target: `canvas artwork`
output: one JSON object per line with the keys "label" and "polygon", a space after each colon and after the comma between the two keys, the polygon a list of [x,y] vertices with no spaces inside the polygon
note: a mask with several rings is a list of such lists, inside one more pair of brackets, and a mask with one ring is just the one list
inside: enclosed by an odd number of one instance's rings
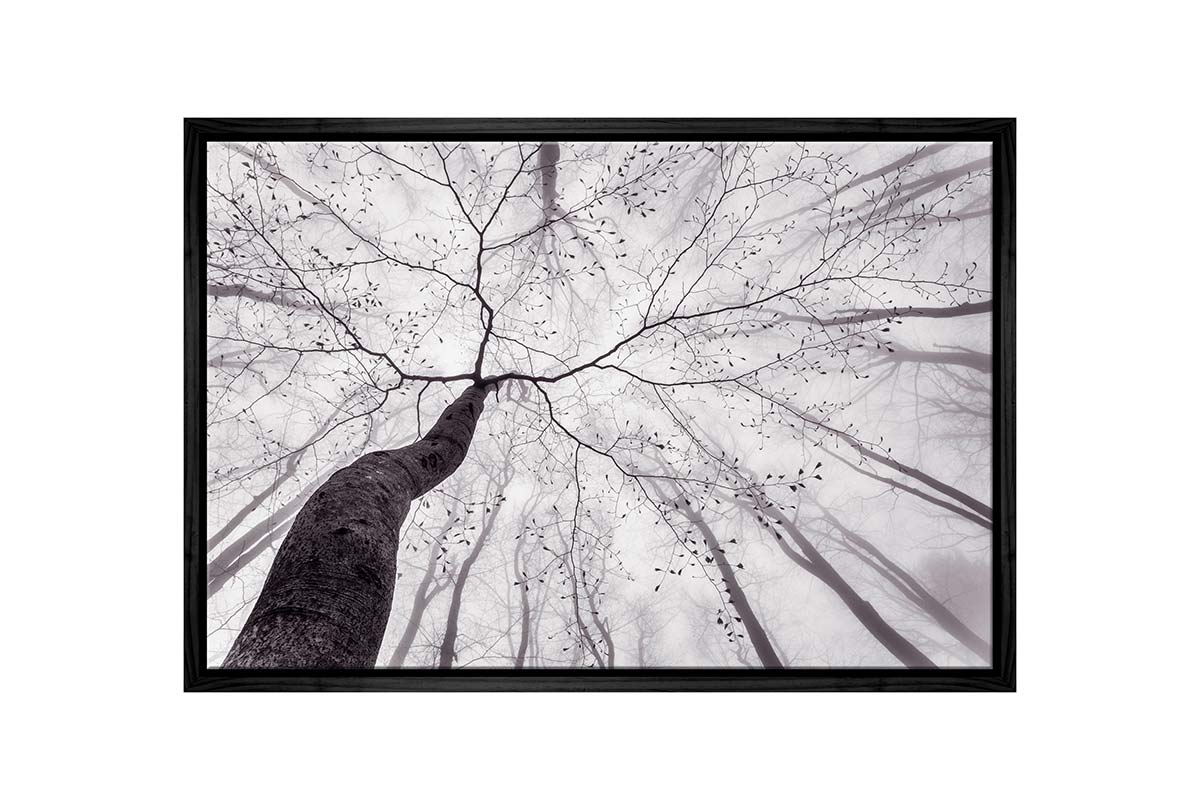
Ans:
{"label": "canvas artwork", "polygon": [[957,671],[993,669],[996,613],[993,142],[893,137],[872,140],[708,139],[210,139],[203,147],[203,425],[203,669],[223,672],[407,673],[653,677],[657,673]]}

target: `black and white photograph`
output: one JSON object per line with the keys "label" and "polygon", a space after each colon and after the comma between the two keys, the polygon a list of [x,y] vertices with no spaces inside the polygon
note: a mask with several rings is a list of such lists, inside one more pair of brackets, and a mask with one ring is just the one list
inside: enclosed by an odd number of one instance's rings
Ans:
{"label": "black and white photograph", "polygon": [[203,205],[204,667],[209,670],[338,670],[623,673],[645,678],[664,671],[993,671],[996,616],[996,277],[993,133],[1011,124],[983,122],[976,140],[958,139],[295,140],[209,138],[204,145]]}

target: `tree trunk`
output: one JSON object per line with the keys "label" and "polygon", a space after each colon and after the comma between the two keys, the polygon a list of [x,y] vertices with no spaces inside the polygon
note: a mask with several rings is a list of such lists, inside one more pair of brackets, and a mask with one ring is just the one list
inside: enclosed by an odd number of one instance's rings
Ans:
{"label": "tree trunk", "polygon": [[371,668],[375,663],[390,613],[400,529],[413,501],[438,485],[460,465],[472,440],[488,388],[473,384],[450,405],[423,439],[400,449],[368,453],[333,475],[304,505],[280,548],[254,608],[223,665],[232,668]]}
{"label": "tree trunk", "polygon": [[815,324],[826,327],[859,324],[874,321],[906,320],[916,318],[944,319],[970,316],[992,311],[992,300],[988,300],[943,307],[931,307],[911,306],[887,308],[876,308],[853,311],[841,311],[822,318],[805,314],[787,313],[776,310],[767,310],[776,316],[777,320]]}
{"label": "tree trunk", "polygon": [[540,174],[541,191],[544,222],[549,222],[558,214],[557,165],[560,155],[560,148],[557,142],[547,142],[540,145],[538,155],[538,170]]}
{"label": "tree trunk", "polygon": [[923,483],[936,491],[956,500],[990,521],[993,519],[993,511],[989,506],[946,483],[914,467],[903,464],[864,445],[855,438],[844,434],[839,435],[861,454]]}
{"label": "tree trunk", "polygon": [[610,669],[615,667],[615,646],[608,625],[600,618],[594,590],[585,587],[589,608],[601,636],[603,642],[607,648],[607,661],[605,666]]}
{"label": "tree trunk", "polygon": [[433,597],[440,591],[440,586],[430,590],[437,568],[439,545],[435,542],[431,547],[428,563],[422,579],[418,586],[405,629],[400,640],[389,661],[388,667],[402,667],[418,632],[425,611]]}
{"label": "tree trunk", "polygon": [[518,648],[514,660],[514,669],[523,669],[528,649],[531,619],[528,592],[529,586],[524,574],[524,567],[522,563],[521,553],[526,539],[523,531],[518,539],[514,553],[514,575],[518,584],[521,603],[520,638]]}
{"label": "tree trunk", "polygon": [[950,635],[986,662],[991,663],[992,646],[968,627],[906,570],[894,562],[873,544],[844,526],[826,511],[826,518],[849,542],[863,549],[878,560],[885,571],[901,581],[895,585],[902,595],[922,610]]}
{"label": "tree trunk", "polygon": [[440,649],[438,668],[447,669],[451,668],[455,655],[455,646],[457,638],[458,620],[460,613],[463,594],[472,568],[493,530],[501,505],[501,498],[512,477],[511,463],[507,463],[505,468],[495,503],[490,507],[490,512],[484,520],[474,547],[463,562],[455,579],[445,631]]}
{"label": "tree trunk", "polygon": [[276,475],[272,483],[255,496],[232,517],[222,529],[217,532],[208,540],[207,551],[211,552],[216,548],[251,514],[269,498],[276,493],[283,484],[294,476],[305,453],[329,431],[335,420],[332,416],[320,425],[299,449],[289,454],[283,470]]}
{"label": "tree trunk", "polygon": [[[774,507],[759,503],[759,509],[766,518],[775,519],[801,550],[814,568],[813,573],[837,594],[839,598],[867,630],[893,655],[906,666],[912,668],[936,668],[936,664],[891,626],[868,601],[862,598],[799,530],[793,523],[789,521]],[[773,527],[766,523],[767,531],[774,531]]]}
{"label": "tree trunk", "polygon": [[728,561],[715,536],[707,524],[699,514],[687,504],[687,495],[680,494],[681,511],[685,514],[702,535],[707,549],[715,561],[733,603],[757,655],[765,668],[772,669],[783,668],[783,664],[773,647],[763,627],[752,609],[744,591],[737,580],[735,571]]}
{"label": "tree trunk", "polygon": [[[974,523],[989,531],[993,530],[993,525],[990,519],[985,517],[979,512],[936,497],[922,490],[899,481],[875,473],[868,469],[861,463],[856,464],[844,458],[831,450],[826,449],[827,453],[860,474],[901,491],[907,492],[925,501],[957,514],[965,519]],[[906,474],[915,477],[912,473],[911,468],[906,468]],[[988,507],[983,508],[990,512]]]}
{"label": "tree trunk", "polygon": [[231,544],[208,564],[209,580],[206,597],[210,598],[221,590],[227,582],[274,543],[280,533],[290,527],[291,519],[300,509],[307,500],[308,496],[317,490],[319,483],[312,483],[281,509],[269,515]]}
{"label": "tree trunk", "polygon": [[940,364],[965,367],[986,374],[991,374],[993,370],[993,360],[991,355],[985,353],[965,350],[957,351],[923,351],[900,347],[880,357],[876,362]]}
{"label": "tree trunk", "polygon": [[471,569],[478,557],[487,538],[488,533],[485,529],[478,538],[474,547],[463,562],[455,579],[445,630],[439,652],[438,668],[445,669],[451,669],[455,655],[455,647],[457,639],[458,619],[460,614],[463,594]]}

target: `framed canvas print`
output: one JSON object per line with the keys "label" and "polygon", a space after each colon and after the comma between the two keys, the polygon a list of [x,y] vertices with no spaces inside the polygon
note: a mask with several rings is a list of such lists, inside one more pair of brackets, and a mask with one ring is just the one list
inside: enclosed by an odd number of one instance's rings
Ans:
{"label": "framed canvas print", "polygon": [[190,119],[185,122],[185,690],[536,690],[1015,690],[1015,122],[1010,119],[645,119]]}

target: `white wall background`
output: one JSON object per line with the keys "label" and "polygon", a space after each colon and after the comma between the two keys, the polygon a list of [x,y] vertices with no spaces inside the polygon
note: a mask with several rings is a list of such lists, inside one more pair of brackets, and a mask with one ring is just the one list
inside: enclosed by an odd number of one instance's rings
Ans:
{"label": "white wall background", "polygon": [[[1195,125],[1193,32],[1174,3],[1068,8],[1050,4],[878,3],[808,7],[778,3],[696,3],[655,9],[650,3],[389,5],[215,2],[200,4],[16,5],[6,11],[3,179],[5,496],[3,709],[11,806],[247,807],[398,806],[807,806],[890,807],[1177,806],[1195,791],[1183,774],[1194,765],[1195,463],[1193,372]],[[550,115],[1018,115],[1020,289],[1019,688],[1017,695],[183,695],[181,689],[181,120],[184,115]]]}

